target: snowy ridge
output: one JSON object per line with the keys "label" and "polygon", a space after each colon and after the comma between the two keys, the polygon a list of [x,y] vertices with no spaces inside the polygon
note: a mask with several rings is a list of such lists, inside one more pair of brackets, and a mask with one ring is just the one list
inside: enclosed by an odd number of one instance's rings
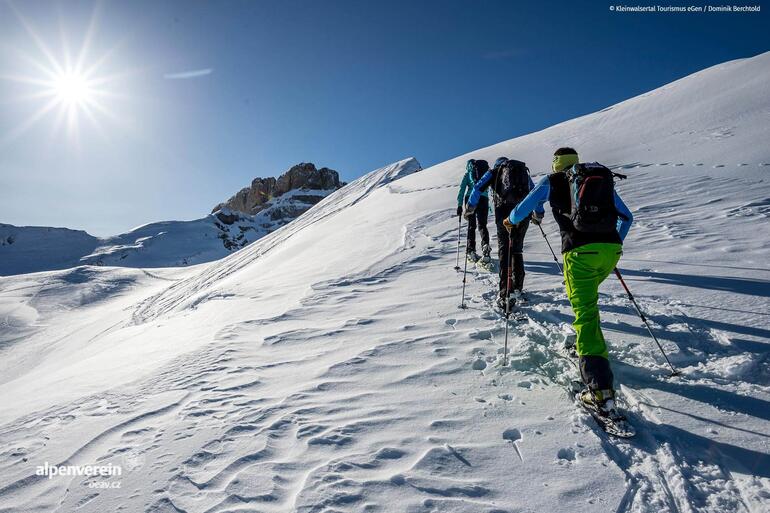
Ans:
{"label": "snowy ridge", "polygon": [[[240,269],[245,268],[296,234],[339,213],[356,204],[376,189],[388,184],[397,179],[419,171],[421,167],[415,158],[408,158],[369,173],[331,194],[282,230],[274,232],[246,250],[242,251],[207,268],[199,275],[174,285],[157,297],[150,298],[139,307],[133,317],[134,322],[146,322],[166,312],[191,304],[198,305],[206,299],[201,292],[224,278],[229,278]],[[209,297],[217,297],[216,293],[210,293]]]}
{"label": "snowy ridge", "polygon": [[91,252],[98,246],[99,240],[84,231],[64,228],[42,227],[18,227],[7,224],[0,224],[0,275],[20,274],[44,270],[63,269],[77,265],[80,257]]}
{"label": "snowy ridge", "polygon": [[0,224],[0,275],[8,275],[64,269],[82,265],[114,266],[144,268],[175,267],[194,265],[218,260],[278,229],[303,213],[321,198],[328,196],[335,190],[293,189],[267,203],[259,213],[250,215],[224,208],[199,219],[188,221],[169,221],[149,223],[135,228],[123,234],[104,238],[97,238],[85,232],[63,228],[33,227],[22,227]]}
{"label": "snowy ridge", "polygon": [[[150,275],[97,268],[19,276],[0,280],[0,311],[13,331],[28,330],[11,345],[0,339],[0,376],[14,369],[0,384],[0,508],[11,510],[198,512],[254,511],[273,512],[443,511],[496,513],[520,511],[758,513],[770,508],[770,358],[770,310],[768,145],[770,53],[714,67],[612,108],[468,154],[416,173],[400,173],[419,166],[404,161],[366,176],[331,195],[291,224],[220,261],[191,268],[154,271]],[[568,399],[566,388],[576,372],[560,351],[572,318],[558,272],[538,231],[530,231],[525,242],[526,282],[533,303],[522,311],[529,319],[510,327],[510,365],[498,367],[505,322],[491,309],[495,276],[471,271],[466,310],[459,310],[461,279],[453,269],[459,220],[453,216],[455,192],[467,158],[515,157],[527,162],[536,180],[547,172],[553,148],[571,143],[584,157],[628,170],[620,191],[637,219],[626,242],[620,268],[682,377],[667,379],[665,365],[614,278],[603,284],[600,295],[603,323],[624,405],[639,434],[630,442],[610,439]],[[106,462],[125,465],[120,489],[94,490],[83,477],[41,479],[33,470],[41,462],[77,464]],[[104,292],[78,306],[58,307],[58,298],[92,290],[99,282]],[[549,213],[544,228],[555,243],[556,229]]]}
{"label": "snowy ridge", "polygon": [[267,233],[269,229],[262,219],[238,214],[237,222],[229,225],[222,222],[213,214],[200,219],[189,221],[171,221],[151,223],[133,229],[123,234],[105,238],[97,238],[84,232],[60,228],[0,226],[0,237],[13,239],[14,243],[0,248],[3,258],[0,267],[0,274],[8,275],[64,269],[82,265],[137,267],[174,267],[198,264],[218,259]]}

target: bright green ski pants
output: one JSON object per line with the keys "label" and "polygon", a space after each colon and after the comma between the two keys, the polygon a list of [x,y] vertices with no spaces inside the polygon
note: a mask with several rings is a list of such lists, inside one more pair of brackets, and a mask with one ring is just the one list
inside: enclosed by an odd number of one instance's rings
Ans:
{"label": "bright green ski pants", "polygon": [[604,337],[601,330],[598,303],[598,287],[614,269],[622,253],[622,245],[613,243],[593,243],[578,247],[563,254],[564,262],[564,271],[567,294],[575,316],[574,326],[576,333],[576,350],[579,356],[593,355],[608,358],[608,353]]}

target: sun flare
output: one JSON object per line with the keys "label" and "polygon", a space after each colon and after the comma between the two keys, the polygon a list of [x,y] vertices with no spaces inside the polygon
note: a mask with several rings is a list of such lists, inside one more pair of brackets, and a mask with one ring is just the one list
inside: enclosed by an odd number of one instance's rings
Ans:
{"label": "sun flare", "polygon": [[115,83],[123,75],[119,74],[108,75],[103,70],[112,51],[108,50],[100,56],[93,55],[93,42],[97,16],[95,9],[88,27],[80,36],[81,44],[78,52],[70,53],[71,43],[62,35],[63,43],[53,46],[48,44],[43,34],[37,32],[18,10],[12,9],[29,37],[29,47],[17,50],[20,69],[10,74],[3,73],[0,78],[18,83],[20,87],[19,102],[38,101],[39,107],[8,133],[0,135],[0,146],[7,144],[47,118],[52,120],[53,133],[59,134],[63,131],[74,140],[79,139],[83,120],[91,124],[100,135],[105,135],[102,120],[119,121],[112,110],[108,108],[108,103],[121,97],[114,89]]}

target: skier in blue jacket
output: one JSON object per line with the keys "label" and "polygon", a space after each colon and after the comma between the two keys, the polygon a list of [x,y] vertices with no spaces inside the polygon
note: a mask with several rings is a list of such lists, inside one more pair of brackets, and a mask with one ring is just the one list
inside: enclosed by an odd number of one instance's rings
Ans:
{"label": "skier in blue jacket", "polygon": [[[491,170],[484,174],[474,187],[468,200],[467,210],[470,214],[476,208],[487,189],[491,187],[495,208],[495,217],[497,228],[499,267],[499,287],[497,305],[502,310],[506,310],[509,292],[513,302],[524,300],[523,286],[525,274],[523,254],[523,244],[528,224],[522,223],[511,229],[506,228],[503,223],[518,202],[524,198],[534,186],[526,163],[500,156]],[[511,279],[509,284],[509,265],[512,261]],[[509,256],[509,244],[512,254]]]}

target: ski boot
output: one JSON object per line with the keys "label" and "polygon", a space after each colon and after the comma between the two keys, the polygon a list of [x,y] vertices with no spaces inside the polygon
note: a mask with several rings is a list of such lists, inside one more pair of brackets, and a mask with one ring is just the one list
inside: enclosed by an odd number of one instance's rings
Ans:
{"label": "ski boot", "polygon": [[489,245],[485,244],[482,247],[482,257],[476,262],[476,266],[480,271],[489,272],[494,272],[494,267],[491,258]]}
{"label": "ski boot", "polygon": [[488,244],[484,244],[483,246],[482,244],[482,256],[481,261],[485,264],[489,264],[491,261],[491,249],[489,245]]}
{"label": "ski boot", "polygon": [[624,415],[616,409],[615,398],[615,392],[612,390],[591,390],[587,389],[580,392],[577,398],[579,402],[589,413],[594,418],[604,431],[610,435],[622,438],[629,438],[635,436],[635,430]]}
{"label": "ski boot", "polygon": [[512,294],[512,296],[515,302],[519,304],[523,303],[527,303],[529,299],[525,292],[521,289],[515,289]]}
{"label": "ski boot", "polygon": [[605,416],[609,416],[615,409],[615,395],[614,390],[610,389],[604,390],[594,390],[586,389],[579,394],[579,399],[583,406],[590,410],[594,411],[600,415]]}
{"label": "ski boot", "polygon": [[480,258],[478,254],[477,254],[475,250],[468,250],[466,255],[469,262],[473,264],[475,264]]}

